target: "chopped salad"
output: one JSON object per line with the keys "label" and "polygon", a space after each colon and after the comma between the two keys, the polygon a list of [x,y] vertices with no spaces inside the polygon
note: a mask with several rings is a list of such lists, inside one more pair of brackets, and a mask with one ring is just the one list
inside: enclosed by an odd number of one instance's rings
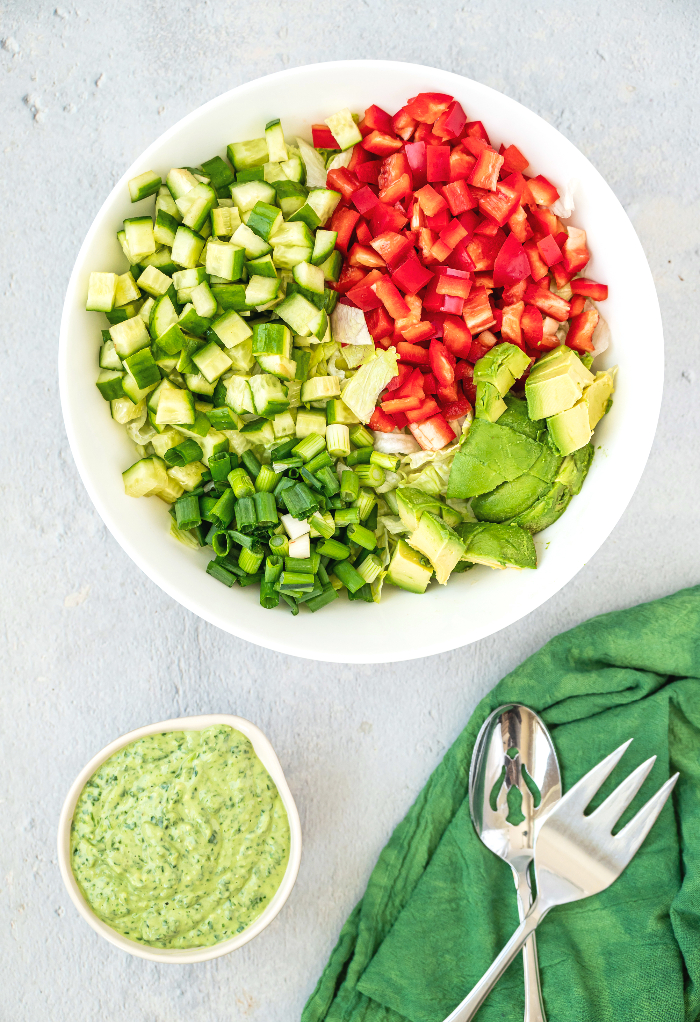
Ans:
{"label": "chopped salad", "polygon": [[592,430],[611,405],[616,370],[593,371],[593,358],[607,346],[608,330],[595,303],[606,300],[608,287],[582,275],[589,260],[585,230],[564,224],[573,211],[573,184],[563,194],[543,175],[528,175],[529,161],[515,145],[493,146],[482,121],[470,121],[459,102],[449,95],[423,92],[393,115],[373,105],[360,117],[345,108],[312,127],[312,141],[286,138],[279,120],[268,122],[261,137],[233,143],[198,166],[142,173],[128,182],[132,203],[154,197],[155,209],[126,219],[118,236],[129,269],[90,273],[86,309],[105,314],[97,387],[137,448],[138,460],[122,473],[126,494],[158,497],[169,506],[173,538],[212,553],[206,571],[223,585],[258,586],[262,607],[319,610],[346,592],[348,599],[379,602],[384,582],[417,594],[481,563],[494,568],[538,566],[533,535],[558,519],[582,485],[593,456]]}

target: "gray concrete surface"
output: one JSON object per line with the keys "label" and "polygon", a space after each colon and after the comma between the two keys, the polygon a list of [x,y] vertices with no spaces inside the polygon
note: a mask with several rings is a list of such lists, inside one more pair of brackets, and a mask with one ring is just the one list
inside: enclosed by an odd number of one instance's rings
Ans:
{"label": "gray concrete surface", "polygon": [[[439,3],[362,0],[332,3],[155,0],[143,3],[0,1],[0,47],[2,415],[2,760],[0,790],[0,1017],[15,1022],[106,1020],[110,1022],[292,1022],[298,1015],[380,849],[480,697],[507,671],[554,634],[598,612],[629,605],[700,582],[698,413],[698,343],[700,255],[698,5],[691,0],[622,0],[574,5],[533,0],[443,0]],[[103,527],[77,476],[63,431],[56,384],[57,333],[64,289],[82,237],[112,184],[141,150],[179,117],[232,86],[284,67],[347,57],[389,57],[445,67],[501,89],[549,119],[588,155],[619,195],[640,234],[654,272],[665,322],[667,383],[659,431],[646,473],[626,514],[598,555],[560,594],[512,628],[470,647],[414,663],[360,667],[328,666],[272,654],[222,633],[175,605],[137,570]],[[272,738],[297,798],[304,825],[305,851],[298,885],[282,914],[261,937],[234,955],[197,967],[164,967],[131,958],[105,944],[82,922],[66,897],[56,866],[55,827],[63,796],[80,766],[113,736],[144,723],[181,713],[235,711],[256,721]]]}

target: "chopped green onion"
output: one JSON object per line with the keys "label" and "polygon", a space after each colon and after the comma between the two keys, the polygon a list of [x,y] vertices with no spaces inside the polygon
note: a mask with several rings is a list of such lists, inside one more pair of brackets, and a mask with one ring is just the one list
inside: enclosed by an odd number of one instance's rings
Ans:
{"label": "chopped green onion", "polygon": [[306,592],[312,591],[314,587],[314,575],[309,573],[304,573],[284,570],[281,575],[278,583],[280,592],[287,590],[300,590]]}
{"label": "chopped green onion", "polygon": [[296,446],[291,451],[306,462],[312,459],[326,447],[326,442],[324,437],[316,433],[311,433],[296,444]]}
{"label": "chopped green onion", "polygon": [[252,477],[257,477],[260,471],[261,466],[259,461],[255,456],[252,451],[248,450],[241,455],[241,461]]}
{"label": "chopped green onion", "polygon": [[326,584],[323,588],[321,593],[317,596],[313,596],[305,602],[310,611],[316,612],[339,597],[336,590],[331,584]]}
{"label": "chopped green onion", "polygon": [[373,451],[370,458],[370,463],[384,469],[395,471],[399,463],[400,459],[398,455],[389,454]]}
{"label": "chopped green onion", "polygon": [[255,527],[257,523],[256,506],[252,497],[247,496],[239,499],[235,505],[235,510],[236,526],[237,530],[243,533],[251,532]]}
{"label": "chopped green onion", "polygon": [[320,555],[330,557],[331,559],[340,561],[349,557],[350,553],[349,547],[334,539],[328,538],[317,546],[317,551]]}
{"label": "chopped green onion", "polygon": [[261,492],[272,493],[279,479],[277,472],[268,465],[262,465],[255,480],[255,487],[256,491]]}
{"label": "chopped green onion", "polygon": [[254,497],[254,501],[258,524],[265,527],[277,525],[279,521],[275,499],[273,493],[262,491],[256,493]]}
{"label": "chopped green onion", "polygon": [[314,532],[325,539],[329,538],[335,533],[335,524],[332,515],[326,512],[322,516],[319,512],[315,514],[308,520],[311,527],[311,535],[315,539]]}
{"label": "chopped green onion", "polygon": [[233,490],[227,488],[210,512],[210,519],[213,525],[218,529],[225,529],[233,518],[235,501]]}
{"label": "chopped green onion", "polygon": [[319,564],[317,576],[320,581],[324,586],[328,584],[329,578],[328,574],[324,565],[323,564]]}
{"label": "chopped green onion", "polygon": [[286,489],[282,492],[282,499],[286,506],[289,513],[295,518],[299,520],[304,520],[308,518],[319,509],[319,504],[317,499],[313,492],[302,482],[296,482],[293,486]]}
{"label": "chopped green onion", "polygon": [[257,573],[264,558],[264,552],[263,547],[258,544],[253,549],[242,548],[238,560],[239,566],[247,573],[251,575]]}
{"label": "chopped green onion", "polygon": [[385,482],[386,478],[384,470],[378,466],[370,463],[371,464],[356,464],[355,471],[361,482],[373,487],[381,486]]}
{"label": "chopped green onion", "polygon": [[298,558],[286,556],[284,560],[284,569],[288,572],[297,572],[315,574],[313,561],[311,557],[305,558]]}
{"label": "chopped green onion", "polygon": [[204,521],[212,522],[211,513],[212,509],[216,506],[219,498],[204,495],[206,496],[199,497],[201,517]]}
{"label": "chopped green onion", "polygon": [[323,488],[321,481],[304,467],[299,468],[300,476],[307,485],[320,492]]}
{"label": "chopped green onion", "polygon": [[226,480],[229,473],[232,469],[231,460],[231,455],[227,452],[223,451],[210,455],[208,462],[208,466],[214,481],[222,481]]}
{"label": "chopped green onion", "polygon": [[377,544],[376,536],[368,529],[361,525],[352,524],[347,527],[347,536],[355,543],[367,550],[371,551],[375,549]]}
{"label": "chopped green onion", "polygon": [[174,505],[176,516],[176,522],[179,529],[186,531],[201,524],[201,515],[199,503],[199,498],[190,493],[186,493],[175,501]]}
{"label": "chopped green onion", "polygon": [[257,572],[253,574],[245,574],[237,579],[238,583],[242,588],[250,585],[256,585],[261,583],[264,577],[263,573]]}
{"label": "chopped green onion", "polygon": [[339,458],[346,458],[351,452],[351,447],[349,430],[347,425],[340,423],[328,425],[326,433],[327,448],[334,457]]}
{"label": "chopped green onion", "polygon": [[365,447],[352,451],[345,459],[348,466],[352,467],[356,465],[369,463],[373,451],[369,448]]}
{"label": "chopped green onion", "polygon": [[358,498],[355,503],[359,510],[359,516],[361,522],[368,518],[376,503],[376,498],[373,492],[365,488],[361,488]]}
{"label": "chopped green onion", "polygon": [[325,494],[330,497],[339,492],[341,488],[336,472],[329,466],[325,466],[316,473],[316,478],[322,483]]}
{"label": "chopped green onion", "polygon": [[215,554],[219,557],[226,557],[230,551],[232,540],[230,535],[227,531],[221,530],[214,531],[211,544]]}
{"label": "chopped green onion", "polygon": [[399,513],[398,504],[396,494],[396,490],[390,490],[392,491],[383,492],[382,496],[385,501],[394,515],[398,515]]}
{"label": "chopped green onion", "polygon": [[357,572],[362,576],[366,583],[372,583],[378,576],[381,572],[382,568],[381,560],[374,554],[369,554],[356,568]]}
{"label": "chopped green onion", "polygon": [[361,600],[370,603],[374,602],[370,585],[366,583],[356,590],[347,592],[349,600]]}
{"label": "chopped green onion", "polygon": [[296,600],[292,597],[287,594],[281,591],[280,596],[289,607],[293,616],[297,616],[299,612],[298,606]]}
{"label": "chopped green onion", "polygon": [[289,538],[285,535],[275,535],[270,538],[269,544],[271,552],[282,557],[287,557],[289,550]]}
{"label": "chopped green onion", "polygon": [[260,604],[265,609],[273,609],[279,605],[279,593],[275,586],[278,581],[283,569],[282,558],[273,555],[266,558],[264,577],[261,582],[260,595]]}
{"label": "chopped green onion", "polygon": [[279,481],[276,486],[273,494],[276,500],[278,507],[286,506],[283,501],[282,494],[285,490],[295,485],[295,481],[284,475]]}
{"label": "chopped green onion", "polygon": [[350,562],[346,560],[338,562],[334,566],[334,571],[336,575],[351,593],[357,592],[366,582]]}
{"label": "chopped green onion", "polygon": [[335,525],[340,528],[353,524],[358,524],[360,520],[359,511],[358,507],[350,507],[336,510],[334,516]]}
{"label": "chopped green onion", "polygon": [[271,460],[274,462],[288,457],[293,449],[299,441],[297,437],[291,437],[273,446],[270,451]]}
{"label": "chopped green onion", "polygon": [[359,424],[354,426],[349,430],[350,434],[350,439],[355,447],[364,448],[372,448],[374,445],[374,439],[372,435],[363,425]]}
{"label": "chopped green onion", "polygon": [[352,470],[343,470],[341,476],[341,483],[340,496],[342,500],[349,502],[356,500],[359,494],[359,478]]}
{"label": "chopped green onion", "polygon": [[289,457],[279,460],[274,460],[272,463],[272,467],[275,473],[282,473],[288,469],[301,467],[303,464],[302,458],[293,457]]}
{"label": "chopped green onion", "polygon": [[228,480],[230,484],[235,497],[239,499],[251,496],[255,493],[255,487],[250,477],[244,468],[240,467],[231,471],[228,476]]}
{"label": "chopped green onion", "polygon": [[198,443],[192,439],[187,439],[183,443],[171,448],[165,452],[164,459],[169,466],[176,466],[180,467],[202,459],[203,453],[202,449]]}
{"label": "chopped green onion", "polygon": [[207,566],[206,572],[219,581],[229,587],[233,586],[236,580],[236,575],[235,575],[214,560],[211,560]]}
{"label": "chopped green onion", "polygon": [[309,461],[305,466],[307,470],[312,473],[316,473],[320,469],[326,466],[331,466],[333,462],[331,457],[327,450],[321,452]]}

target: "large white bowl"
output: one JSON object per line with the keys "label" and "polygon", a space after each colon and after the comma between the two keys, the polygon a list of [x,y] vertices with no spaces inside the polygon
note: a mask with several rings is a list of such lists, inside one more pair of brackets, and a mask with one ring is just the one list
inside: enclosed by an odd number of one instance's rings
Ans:
{"label": "large white bowl", "polygon": [[[292,891],[300,865],[302,840],[301,827],[297,808],[278,759],[270,742],[259,728],[244,718],[226,714],[213,714],[174,719],[145,726],[128,733],[110,743],[89,761],[72,784],[64,803],[59,820],[57,840],[59,868],[69,896],[80,914],[98,934],[120,949],[140,958],[170,964],[191,964],[209,960],[230,953],[250,941],[271,923],[280,911]],[[288,864],[279,887],[262,914],[238,935],[215,945],[198,948],[162,950],[128,939],[101,920],[93,911],[81,892],[71,868],[70,839],[71,826],[77,801],[87,782],[106,760],[126,746],[146,736],[172,731],[199,731],[212,726],[223,724],[240,731],[250,740],[256,754],[274,781],[286,810],[290,828],[290,848]]]}
{"label": "large white bowl", "polygon": [[[191,611],[229,632],[274,650],[325,661],[367,663],[409,659],[451,650],[495,632],[529,613],[565,585],[605,541],[629,502],[646,463],[656,427],[662,390],[662,326],[653,281],[642,247],[620,203],[596,169],[566,138],[530,110],[488,87],[455,74],[413,64],[371,60],[318,64],[277,73],[231,90],[187,116],[153,143],[122,177],[100,210],[81,248],[69,284],[62,320],[60,346],[60,387],[67,432],[79,472],[98,511],[118,542],[153,581]],[[261,610],[256,587],[228,589],[203,572],[209,554],[188,550],[170,538],[168,511],[158,498],[135,500],[124,495],[120,473],[136,459],[123,427],[114,423],[95,385],[102,316],[84,311],[89,272],[125,266],[115,235],[125,217],[150,208],[149,200],[131,206],[126,185],[129,178],[151,168],[164,175],[171,166],[194,165],[224,150],[228,142],[259,136],[266,121],[279,115],[288,138],[300,133],[310,139],[310,127],[343,106],[360,111],[375,102],[392,113],[420,91],[441,91],[458,97],[471,119],[482,119],[494,143],[514,143],[531,159],[531,169],[562,187],[573,178],[580,182],[572,224],[586,228],[593,258],[585,273],[610,285],[610,297],[603,307],[614,341],[599,364],[620,366],[613,408],[595,432],[596,456],[582,491],[559,521],[536,538],[540,567],[535,571],[495,571],[478,567],[419,598],[386,585],[381,605],[338,600],[316,615]]]}

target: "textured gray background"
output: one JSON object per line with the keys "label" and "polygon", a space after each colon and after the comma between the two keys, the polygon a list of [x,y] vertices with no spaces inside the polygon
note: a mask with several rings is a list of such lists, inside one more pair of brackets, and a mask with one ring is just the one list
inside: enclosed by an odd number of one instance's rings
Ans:
{"label": "textured gray background", "polygon": [[[333,4],[162,0],[82,3],[0,2],[1,245],[0,318],[2,325],[2,598],[3,656],[0,879],[0,1017],[16,1021],[105,1019],[111,1022],[292,1022],[298,1014],[382,846],[478,700],[502,675],[554,634],[597,613],[653,598],[700,581],[697,376],[700,246],[697,49],[698,5],[691,0],[570,4],[517,0],[427,3],[336,0]],[[539,112],[578,145],[610,182],[640,234],[655,276],[668,341],[665,399],[657,438],[642,484],[609,541],[566,589],[518,624],[474,646],[413,663],[375,667],[328,666],[269,653],[218,631],[180,608],[136,569],[102,526],[77,476],[63,431],[56,382],[57,333],[64,290],[80,243],[99,206],[123,170],[161,132],[204,101],[240,83],[285,67],[351,57],[395,58],[439,66],[484,81]],[[298,883],[283,913],[261,937],[234,955],[197,967],[156,966],[124,955],[96,936],[79,918],[61,886],[54,849],[56,820],[68,785],[89,757],[113,737],[138,725],[172,716],[209,711],[235,711],[257,722],[272,739],[298,800],[306,846]]]}

